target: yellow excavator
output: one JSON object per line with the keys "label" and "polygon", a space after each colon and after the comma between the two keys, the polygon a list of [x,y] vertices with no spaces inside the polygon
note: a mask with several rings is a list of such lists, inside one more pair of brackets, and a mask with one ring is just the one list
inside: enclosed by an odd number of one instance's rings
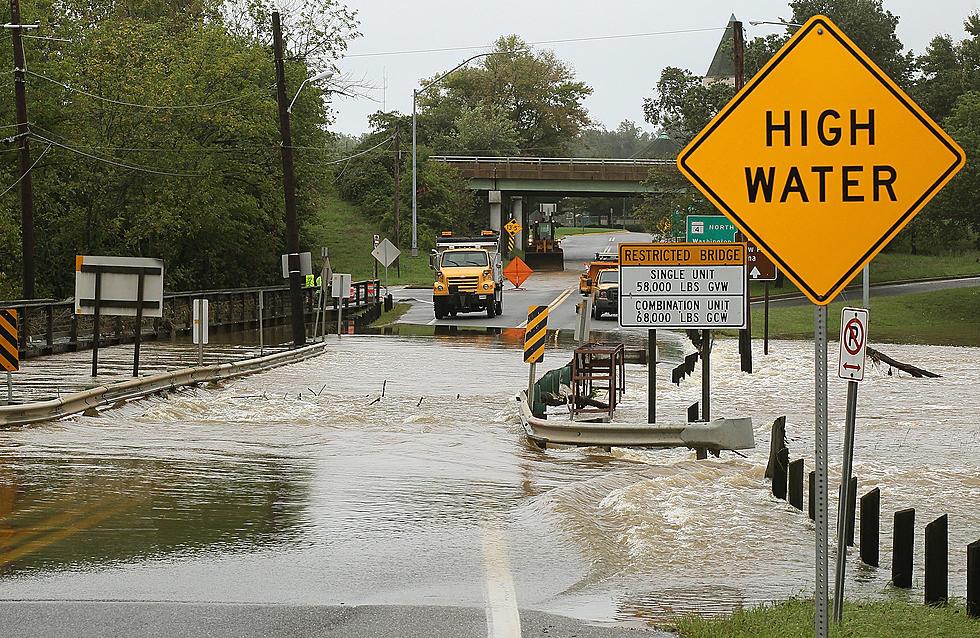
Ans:
{"label": "yellow excavator", "polygon": [[552,216],[546,219],[532,222],[528,231],[528,244],[525,251],[525,261],[532,270],[564,271],[564,253],[560,246],[561,241],[555,239],[555,231],[557,224]]}

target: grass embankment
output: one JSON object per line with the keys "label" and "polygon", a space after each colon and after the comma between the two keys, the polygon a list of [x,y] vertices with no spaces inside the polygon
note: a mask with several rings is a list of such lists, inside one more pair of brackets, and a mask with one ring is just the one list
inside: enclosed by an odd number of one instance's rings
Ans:
{"label": "grass embankment", "polygon": [[394,303],[391,310],[382,313],[380,317],[372,323],[370,327],[375,328],[382,328],[394,325],[397,321],[411,306],[409,303]]}
{"label": "grass embankment", "polygon": [[555,231],[556,239],[559,239],[569,235],[593,234],[598,233],[608,233],[615,232],[620,229],[605,227],[567,227],[563,226],[557,228]]}
{"label": "grass embankment", "polygon": [[[945,607],[931,607],[903,601],[877,601],[861,603],[845,603],[842,623],[839,627],[831,621],[829,635],[833,638],[953,638],[980,637],[980,620],[967,617],[963,603],[955,603]],[[814,629],[814,607],[812,599],[807,601],[794,599],[774,605],[745,610],[723,618],[684,618],[671,628],[683,638],[759,638],[812,636]]]}
{"label": "grass embankment", "polygon": [[[307,249],[313,253],[314,262],[319,262],[319,246],[327,246],[331,267],[335,272],[350,272],[354,281],[365,280],[373,277],[375,260],[371,253],[373,249],[373,234],[379,234],[384,237],[377,225],[364,217],[356,207],[331,193],[322,203],[315,219],[304,220],[305,229],[313,241],[313,247]],[[432,284],[432,275],[428,263],[428,255],[420,252],[419,257],[411,258],[409,249],[404,249],[399,259],[401,275],[399,277],[395,262],[388,269],[388,280],[391,285],[412,284]],[[402,236],[411,237],[411,210],[407,215],[408,223],[402,222]],[[385,269],[378,263],[378,277],[383,285],[385,281]]]}
{"label": "grass embankment", "polygon": [[[872,283],[951,276],[980,274],[980,251],[972,250],[956,255],[914,255],[903,253],[881,253],[872,260],[869,271]],[[797,287],[785,279],[783,285],[778,288],[771,281],[770,286],[770,294],[780,294],[798,291]],[[764,292],[764,282],[751,282],[750,291],[753,296],[761,296]],[[860,289],[863,280],[860,273],[851,283],[850,288],[856,287]]]}
{"label": "grass embankment", "polygon": [[[980,346],[980,288],[962,288],[890,297],[871,298],[870,307],[869,343],[893,342],[944,345]],[[804,306],[784,308],[770,308],[769,338],[813,339],[813,306],[808,304]],[[835,303],[828,306],[828,334],[833,339],[839,334],[841,309],[846,303]],[[763,338],[764,325],[762,311],[757,309],[753,311],[752,333],[754,338]]]}

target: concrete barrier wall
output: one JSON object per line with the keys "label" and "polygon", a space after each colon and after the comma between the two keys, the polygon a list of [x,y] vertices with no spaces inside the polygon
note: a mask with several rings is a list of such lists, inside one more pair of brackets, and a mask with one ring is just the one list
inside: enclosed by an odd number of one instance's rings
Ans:
{"label": "concrete barrier wall", "polygon": [[237,377],[308,359],[323,353],[326,347],[324,343],[317,343],[299,348],[252,359],[216,365],[186,368],[92,388],[56,399],[20,405],[0,406],[0,428],[16,426],[56,419],[120,401],[132,399],[164,390],[174,390],[183,386]]}

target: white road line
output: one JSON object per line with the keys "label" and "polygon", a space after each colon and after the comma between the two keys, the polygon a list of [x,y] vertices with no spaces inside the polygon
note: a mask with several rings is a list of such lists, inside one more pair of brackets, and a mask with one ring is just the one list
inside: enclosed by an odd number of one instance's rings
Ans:
{"label": "white road line", "polygon": [[483,530],[483,552],[486,580],[486,612],[488,631],[488,638],[520,638],[521,634],[520,618],[516,600],[516,595],[509,563],[507,543],[499,529],[487,525]]}
{"label": "white road line", "polygon": [[[548,305],[549,313],[556,308],[568,298],[572,292],[574,288],[569,288],[564,291]],[[527,324],[526,318],[522,323],[515,327],[519,328],[526,328]]]}

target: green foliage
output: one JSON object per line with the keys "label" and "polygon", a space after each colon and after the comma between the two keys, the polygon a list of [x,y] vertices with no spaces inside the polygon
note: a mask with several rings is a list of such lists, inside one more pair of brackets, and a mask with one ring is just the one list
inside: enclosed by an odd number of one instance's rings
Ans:
{"label": "green foliage", "polygon": [[644,195],[642,203],[636,211],[636,217],[641,220],[645,229],[649,232],[671,238],[683,237],[685,232],[686,216],[690,214],[701,215],[710,215],[719,214],[712,204],[706,200],[674,166],[652,166],[649,171],[645,184],[654,187],[654,191]]}
{"label": "green foliage", "polygon": [[687,70],[674,67],[667,67],[662,72],[653,97],[645,98],[643,106],[645,121],[659,127],[682,146],[687,144],[734,96],[734,87],[717,81],[706,86],[702,83],[702,78]]}
{"label": "green foliage", "polygon": [[607,130],[600,128],[595,128],[584,130],[580,138],[580,144],[573,149],[574,155],[582,157],[629,158],[638,157],[649,157],[654,147],[655,137],[639,128],[634,122],[624,119],[615,130]]}
{"label": "green foliage", "polygon": [[[829,634],[832,638],[890,638],[896,636],[907,638],[961,638],[978,635],[976,621],[967,617],[963,603],[955,603],[945,607],[927,606],[901,601],[879,601],[851,602],[845,601],[841,626],[831,622]],[[681,638],[769,638],[776,636],[783,638],[812,636],[814,632],[814,600],[791,599],[783,602],[738,611],[729,616],[718,618],[689,617],[678,622],[676,627]]]}
{"label": "green foliage", "polygon": [[[419,94],[418,107],[419,138],[440,154],[487,154],[491,151],[500,149],[542,154],[565,155],[589,121],[583,100],[593,92],[584,82],[575,81],[573,70],[550,51],[532,51],[522,39],[513,35],[498,39],[493,50],[499,54],[486,57],[474,65],[460,68]],[[457,123],[473,125],[473,117],[484,120],[484,134],[495,133],[493,137],[476,136],[459,130]],[[467,145],[482,140],[489,145],[481,148]],[[423,87],[442,75],[441,73],[420,83]],[[503,128],[498,118],[506,118],[512,126]]]}
{"label": "green foliage", "polygon": [[955,44],[950,35],[940,35],[935,37],[927,48],[926,53],[917,59],[917,63],[921,74],[911,89],[911,95],[924,110],[937,121],[941,121],[950,115],[957,100],[961,95],[969,91],[980,91],[980,13],[971,13],[964,22],[964,29],[971,37]]}
{"label": "green foliage", "polygon": [[[76,253],[161,257],[166,263],[168,290],[264,284],[275,280],[279,254],[284,251],[284,221],[278,121],[271,50],[267,42],[224,23],[217,4],[119,3],[49,3],[39,0],[22,5],[24,21],[39,21],[44,34],[71,41],[29,40],[26,46],[28,62],[28,106],[32,131],[33,177],[39,294],[66,296],[73,290],[72,267]],[[318,88],[308,85],[293,111],[293,146],[324,147],[329,116]],[[0,271],[20,274],[20,255],[6,229],[20,226],[16,189],[5,195],[0,215]],[[299,216],[309,215],[327,171],[297,151],[296,174]],[[338,22],[317,36],[334,40],[331,51],[340,50],[351,31],[336,3],[327,2],[319,15],[339,10]],[[294,90],[310,73],[305,63],[293,60],[287,64],[287,86]],[[0,155],[0,179],[11,184],[17,175],[16,153]],[[0,122],[15,122],[11,100],[0,104]],[[208,105],[200,108],[138,108],[133,104],[163,106]]]}

